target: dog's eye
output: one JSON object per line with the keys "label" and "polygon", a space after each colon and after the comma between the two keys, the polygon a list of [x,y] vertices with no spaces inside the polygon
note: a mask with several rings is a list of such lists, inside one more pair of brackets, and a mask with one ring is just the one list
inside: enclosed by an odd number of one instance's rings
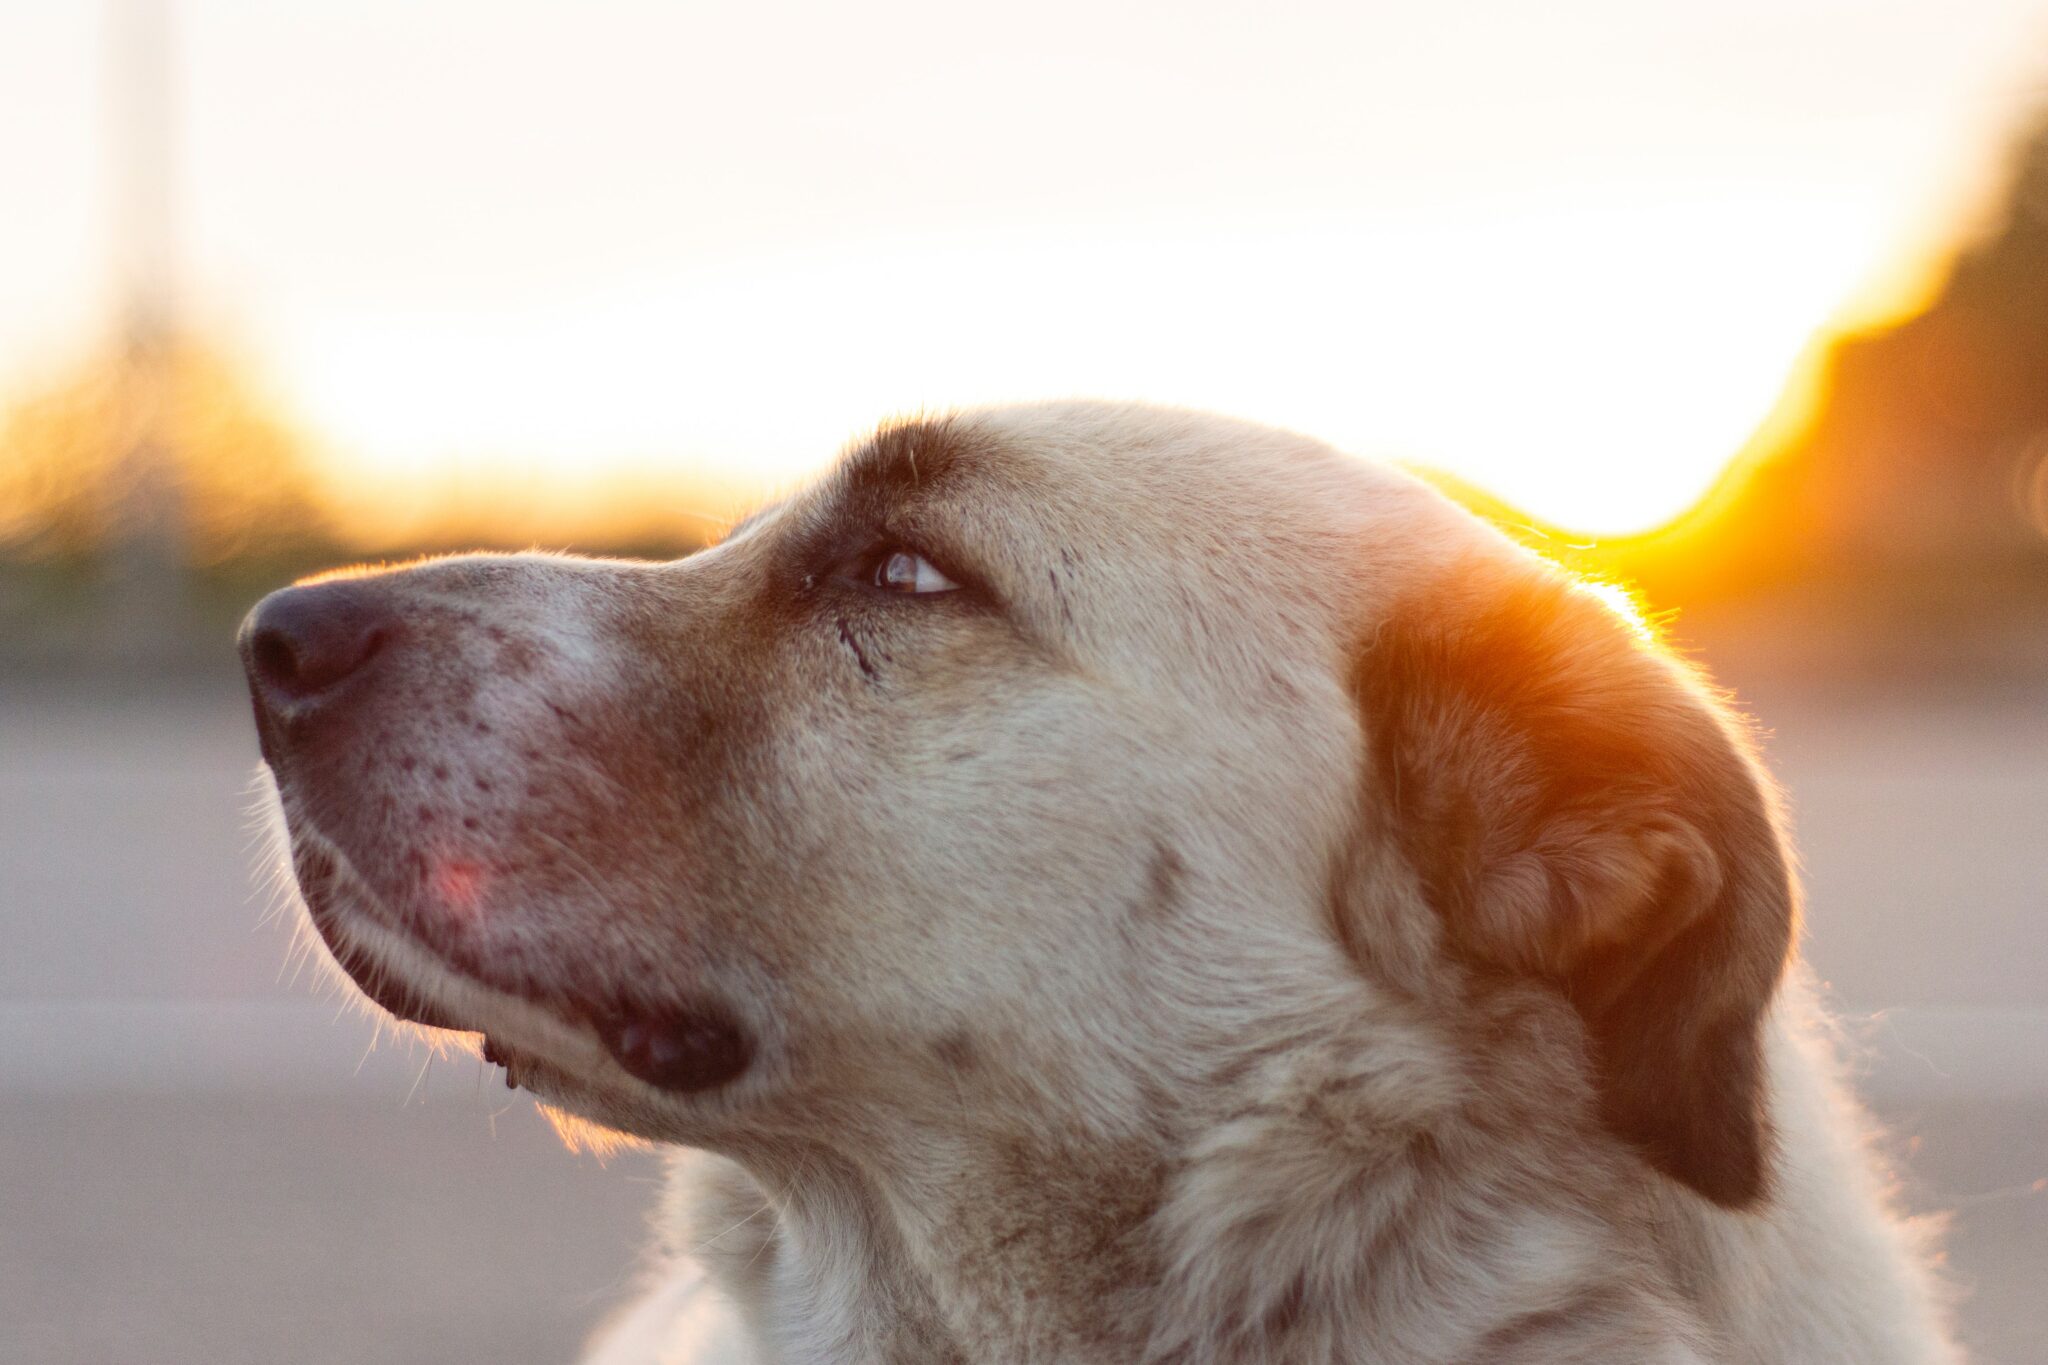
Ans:
{"label": "dog's eye", "polygon": [[917,595],[953,592],[960,586],[922,555],[898,546],[886,546],[862,556],[852,567],[851,576],[871,587],[890,592]]}

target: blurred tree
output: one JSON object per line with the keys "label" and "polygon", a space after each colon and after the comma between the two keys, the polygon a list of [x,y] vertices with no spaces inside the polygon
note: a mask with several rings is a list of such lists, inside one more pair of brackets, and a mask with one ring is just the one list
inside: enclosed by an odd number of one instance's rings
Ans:
{"label": "blurred tree", "polygon": [[2048,120],[2019,145],[1995,221],[1957,253],[1928,308],[1889,329],[1845,338],[1835,346],[1824,376],[1823,405],[1792,451],[1779,492],[1798,506],[1812,550],[1834,560],[1905,568],[1971,562],[1989,569],[2042,564],[2047,547],[2034,498],[2040,467],[2048,458]]}
{"label": "blurred tree", "polygon": [[1543,549],[1585,570],[1632,580],[1659,604],[1689,605],[1836,582],[1869,601],[1916,599],[1937,610],[1985,597],[1978,590],[1997,580],[2000,599],[2020,606],[2038,600],[2048,579],[2048,115],[2017,143],[2004,187],[1985,222],[1942,267],[1924,304],[1908,316],[1826,340],[1790,380],[1784,398],[1707,499],[1672,526],[1646,536],[1585,546],[1557,528],[1531,528]]}
{"label": "blurred tree", "polygon": [[[243,558],[283,555],[327,536],[320,492],[305,457],[306,443],[274,409],[262,401],[222,353],[187,336],[160,342],[160,354],[139,357],[127,343],[101,349],[16,402],[0,418],[0,552],[19,559],[95,562],[138,534],[167,538],[192,568],[210,568]],[[169,500],[176,525],[169,534],[155,523]],[[139,470],[133,452],[151,449],[150,471]],[[135,487],[144,471],[162,487]]]}

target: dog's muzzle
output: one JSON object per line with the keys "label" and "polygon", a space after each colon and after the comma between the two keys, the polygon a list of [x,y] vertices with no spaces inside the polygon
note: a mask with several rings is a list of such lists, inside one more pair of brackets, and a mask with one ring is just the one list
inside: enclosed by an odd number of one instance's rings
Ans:
{"label": "dog's muzzle", "polygon": [[[458,1031],[483,1031],[483,1021],[453,1017],[430,984],[402,979],[368,950],[353,924],[368,919],[428,950],[446,972],[498,993],[520,997],[589,1028],[624,1071],[652,1087],[678,1093],[705,1092],[738,1078],[753,1061],[753,1039],[732,1010],[713,998],[652,1005],[592,999],[567,983],[539,983],[492,952],[493,884],[505,871],[494,865],[477,818],[446,809],[432,831],[356,816],[392,799],[374,786],[367,749],[391,723],[386,711],[407,692],[442,684],[416,655],[446,639],[451,614],[405,600],[386,575],[285,588],[263,599],[244,622],[238,640],[264,757],[285,795],[295,876],[315,927],[338,962],[374,1002],[401,1019]],[[373,888],[354,864],[367,858],[383,872]]]}

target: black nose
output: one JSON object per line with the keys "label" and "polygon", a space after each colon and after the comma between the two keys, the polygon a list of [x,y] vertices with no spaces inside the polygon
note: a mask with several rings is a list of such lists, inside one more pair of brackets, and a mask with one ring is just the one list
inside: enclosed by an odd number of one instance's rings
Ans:
{"label": "black nose", "polygon": [[332,692],[375,659],[396,633],[396,617],[384,595],[368,585],[343,581],[283,589],[263,599],[244,622],[239,641],[244,667],[260,705],[298,705]]}

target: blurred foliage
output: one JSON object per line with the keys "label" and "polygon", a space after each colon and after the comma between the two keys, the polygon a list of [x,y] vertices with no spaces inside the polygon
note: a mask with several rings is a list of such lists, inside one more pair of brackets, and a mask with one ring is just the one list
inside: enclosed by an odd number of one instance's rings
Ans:
{"label": "blurred foliage", "polygon": [[19,399],[0,416],[0,553],[17,560],[80,564],[92,562],[121,540],[164,528],[176,557],[192,568],[212,569],[240,560],[295,556],[330,537],[324,499],[307,461],[305,441],[220,352],[190,337],[103,346]]}
{"label": "blurred foliage", "polygon": [[[1925,302],[1901,318],[1827,338],[1792,379],[1780,404],[1708,497],[1686,517],[1652,535],[1568,548],[1559,556],[1595,573],[1632,579],[1656,602],[1690,604],[1798,589],[1803,585],[1853,583],[1864,598],[1916,599],[1931,605],[1998,598],[2031,611],[2048,599],[2048,114],[2015,147],[2003,190],[1984,222],[1937,272]],[[1549,548],[1570,544],[1571,536],[1539,528]]]}

